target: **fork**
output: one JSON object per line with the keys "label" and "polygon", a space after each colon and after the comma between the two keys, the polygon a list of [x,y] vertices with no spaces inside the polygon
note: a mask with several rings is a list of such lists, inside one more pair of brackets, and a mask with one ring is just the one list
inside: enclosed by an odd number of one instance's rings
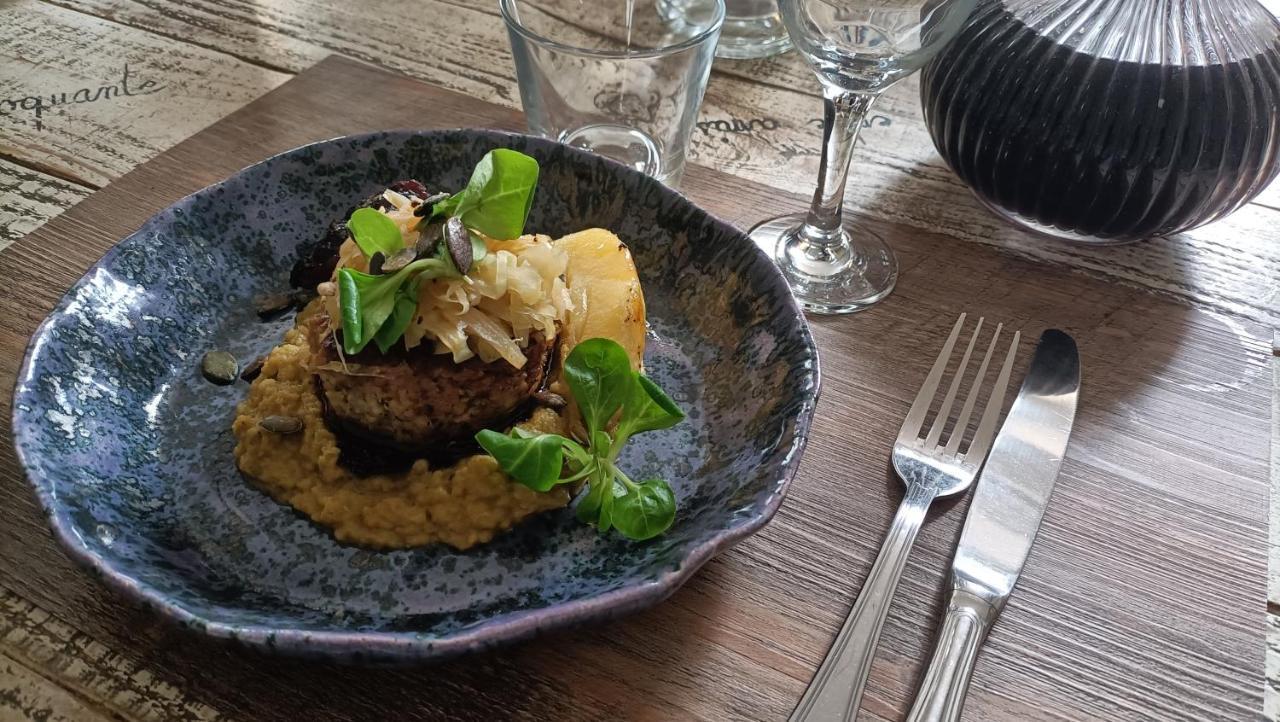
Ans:
{"label": "fork", "polygon": [[908,412],[892,450],[892,465],[907,489],[876,560],[849,615],[800,702],[790,717],[790,722],[851,722],[856,716],[878,642],[890,605],[912,545],[933,500],[962,492],[970,486],[990,449],[1020,338],[1016,331],[986,402],[979,424],[964,454],[959,451],[1003,326],[998,323],[948,438],[942,436],[984,322],[980,317],[929,430],[922,435],[924,423],[967,317],[961,314]]}

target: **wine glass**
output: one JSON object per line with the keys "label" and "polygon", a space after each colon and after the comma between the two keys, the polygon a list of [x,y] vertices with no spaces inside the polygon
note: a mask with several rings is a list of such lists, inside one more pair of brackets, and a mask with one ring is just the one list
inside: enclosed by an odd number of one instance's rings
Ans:
{"label": "wine glass", "polygon": [[976,4],[976,0],[777,0],[792,41],[821,81],[824,98],[824,133],[819,182],[809,211],[765,220],[750,231],[751,238],[774,257],[799,302],[809,311],[828,314],[850,313],[867,308],[889,295],[897,279],[897,261],[884,240],[867,228],[843,220],[842,203],[852,150],[864,117],[876,98],[894,83],[920,68],[952,39]]}

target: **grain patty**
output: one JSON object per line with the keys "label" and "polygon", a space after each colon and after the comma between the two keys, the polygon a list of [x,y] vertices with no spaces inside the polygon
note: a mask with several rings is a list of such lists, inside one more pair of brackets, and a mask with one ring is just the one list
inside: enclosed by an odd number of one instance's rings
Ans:
{"label": "grain patty", "polygon": [[325,332],[330,321],[326,313],[317,313],[309,321],[317,332],[310,333],[312,352],[311,366],[316,369],[317,388],[325,404],[329,425],[336,430],[427,459],[449,458],[474,449],[473,434],[484,428],[503,429],[524,418],[532,408],[532,396],[543,388],[555,346],[540,333],[533,334],[525,353],[528,360],[522,369],[500,359],[487,363],[477,357],[456,364],[449,354],[437,354],[426,344],[408,351],[400,343],[384,355],[374,345],[344,360],[351,373],[343,372],[333,333]]}

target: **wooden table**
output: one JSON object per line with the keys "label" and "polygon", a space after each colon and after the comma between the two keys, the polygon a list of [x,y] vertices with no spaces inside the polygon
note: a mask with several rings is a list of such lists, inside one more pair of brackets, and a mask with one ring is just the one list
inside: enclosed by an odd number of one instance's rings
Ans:
{"label": "wooden table", "polygon": [[[519,106],[504,30],[490,5],[436,0],[394,0],[348,8],[315,0],[136,2],[132,0],[16,0],[0,7],[0,243],[12,242],[130,169],[334,52],[369,60],[497,104]],[[875,109],[857,154],[847,205],[869,216],[1034,258],[1041,263],[1164,293],[1229,318],[1278,326],[1277,282],[1280,277],[1280,188],[1274,187],[1228,220],[1171,239],[1112,250],[1049,245],[1005,226],[979,207],[937,158],[919,119],[916,84],[909,81],[891,91]],[[0,719],[214,719],[220,711],[190,697],[137,655],[122,655],[7,588],[21,585],[0,575]],[[819,106],[815,82],[794,54],[760,62],[717,62],[694,140],[693,160],[782,189],[806,189],[816,175]],[[1280,616],[1268,614],[1275,654],[1268,652],[1267,716],[1280,719]],[[1280,612],[1280,587],[1272,584],[1268,610]],[[18,549],[4,541],[0,557]]]}

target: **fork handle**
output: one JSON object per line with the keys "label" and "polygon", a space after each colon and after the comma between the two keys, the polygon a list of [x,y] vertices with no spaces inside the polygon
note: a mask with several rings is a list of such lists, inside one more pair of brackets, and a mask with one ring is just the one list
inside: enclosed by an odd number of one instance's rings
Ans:
{"label": "fork handle", "polygon": [[956,589],[952,592],[939,634],[935,652],[915,702],[907,718],[907,722],[955,722],[959,720],[978,651],[999,611],[985,601],[961,589]]}
{"label": "fork handle", "polygon": [[813,679],[790,718],[790,722],[851,722],[856,716],[884,622],[911,548],[935,493],[922,485],[911,485],[897,512],[878,556],[849,615]]}

